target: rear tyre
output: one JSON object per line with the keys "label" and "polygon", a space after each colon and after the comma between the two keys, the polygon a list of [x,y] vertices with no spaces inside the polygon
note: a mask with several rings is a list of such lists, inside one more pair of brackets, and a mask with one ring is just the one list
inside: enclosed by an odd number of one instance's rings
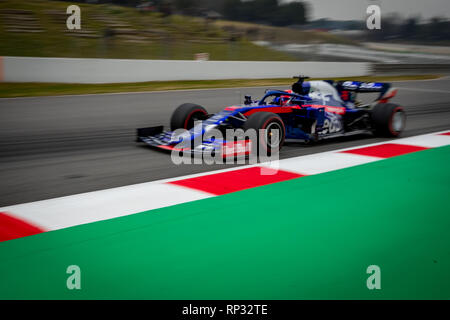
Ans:
{"label": "rear tyre", "polygon": [[[271,155],[275,153],[278,153],[284,143],[285,137],[285,129],[283,121],[277,114],[268,112],[258,112],[251,115],[245,123],[243,127],[244,130],[252,129],[256,130],[257,139],[256,143],[252,140],[252,153],[260,155],[267,151],[267,155]],[[276,135],[274,130],[278,130],[278,135]],[[261,133],[260,129],[265,129]]]}
{"label": "rear tyre", "polygon": [[376,135],[381,136],[395,137],[399,136],[404,129],[406,122],[406,114],[403,108],[397,104],[387,103],[379,103],[372,109],[371,114],[373,128]]}
{"label": "rear tyre", "polygon": [[172,114],[170,122],[171,130],[174,131],[177,129],[184,129],[189,130],[194,126],[194,122],[197,121],[206,119],[208,112],[201,106],[196,104],[188,103],[184,103],[178,107]]}

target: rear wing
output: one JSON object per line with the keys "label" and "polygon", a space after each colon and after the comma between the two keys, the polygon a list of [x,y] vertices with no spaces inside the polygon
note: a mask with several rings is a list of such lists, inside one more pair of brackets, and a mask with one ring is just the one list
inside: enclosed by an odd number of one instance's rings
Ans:
{"label": "rear wing", "polygon": [[337,88],[341,90],[352,91],[360,93],[379,92],[385,92],[391,87],[390,83],[365,82],[353,81],[339,81],[337,84]]}
{"label": "rear wing", "polygon": [[380,94],[376,100],[381,103],[385,103],[389,101],[388,100],[393,98],[397,94],[398,90],[394,88],[392,88],[390,83],[367,82],[353,81],[339,81],[334,84],[339,93],[346,91],[354,92],[359,93],[375,93],[379,92]]}

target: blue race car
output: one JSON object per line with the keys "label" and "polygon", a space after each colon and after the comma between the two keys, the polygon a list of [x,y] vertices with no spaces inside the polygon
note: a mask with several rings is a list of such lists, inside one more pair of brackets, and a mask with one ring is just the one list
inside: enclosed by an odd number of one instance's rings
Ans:
{"label": "blue race car", "polygon": [[[143,128],[137,129],[137,141],[158,148],[196,154],[219,152],[223,157],[245,155],[251,154],[256,146],[265,148],[269,153],[278,152],[285,142],[313,142],[329,138],[361,134],[373,134],[383,136],[397,137],[405,127],[406,117],[404,109],[400,106],[389,102],[398,92],[388,83],[372,83],[353,81],[335,81],[331,80],[313,81],[305,81],[308,77],[299,76],[297,81],[292,85],[292,90],[267,90],[263,98],[258,101],[246,95],[244,104],[236,106],[228,106],[218,113],[210,114],[200,105],[189,103],[182,104],[173,112],[170,123],[171,131],[163,131],[163,126]],[[373,102],[362,104],[356,99],[358,93],[376,93],[377,97]],[[245,133],[250,128],[260,133],[249,138]],[[224,139],[230,130],[240,133],[230,139]],[[217,133],[208,135],[211,130]],[[222,132],[221,136],[216,131]]]}

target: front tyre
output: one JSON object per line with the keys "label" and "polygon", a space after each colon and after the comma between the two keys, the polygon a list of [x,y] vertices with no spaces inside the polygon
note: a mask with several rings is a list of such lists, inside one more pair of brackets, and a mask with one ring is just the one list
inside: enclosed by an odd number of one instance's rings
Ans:
{"label": "front tyre", "polygon": [[380,103],[375,106],[371,111],[372,123],[375,135],[382,136],[395,137],[399,136],[404,129],[406,124],[406,114],[403,108],[397,104],[387,103]]}
{"label": "front tyre", "polygon": [[173,113],[170,122],[171,130],[174,131],[178,129],[183,129],[190,130],[194,125],[195,121],[204,120],[208,114],[206,110],[201,106],[196,104],[188,103],[184,103],[177,108]]}
{"label": "front tyre", "polygon": [[[262,148],[269,155],[276,153],[278,153],[284,143],[285,137],[285,129],[283,121],[277,114],[268,112],[258,112],[249,116],[243,127],[244,130],[252,129],[256,131],[257,140],[255,144],[252,140],[252,152],[255,154],[261,154]],[[264,129],[261,132],[260,129]]]}

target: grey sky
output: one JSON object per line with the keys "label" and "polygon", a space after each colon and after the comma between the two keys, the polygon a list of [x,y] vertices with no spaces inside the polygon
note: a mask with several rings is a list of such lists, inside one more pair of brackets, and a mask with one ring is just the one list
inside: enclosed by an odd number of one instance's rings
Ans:
{"label": "grey sky", "polygon": [[[450,17],[450,0],[303,0],[307,2],[310,8],[309,14],[311,19],[327,18],[337,20],[360,20],[365,19],[367,6],[371,4],[376,4],[380,5],[382,14],[395,12],[399,13],[402,17],[419,16],[423,19],[428,19],[433,16]],[[294,1],[292,0],[286,0],[284,2]]]}

